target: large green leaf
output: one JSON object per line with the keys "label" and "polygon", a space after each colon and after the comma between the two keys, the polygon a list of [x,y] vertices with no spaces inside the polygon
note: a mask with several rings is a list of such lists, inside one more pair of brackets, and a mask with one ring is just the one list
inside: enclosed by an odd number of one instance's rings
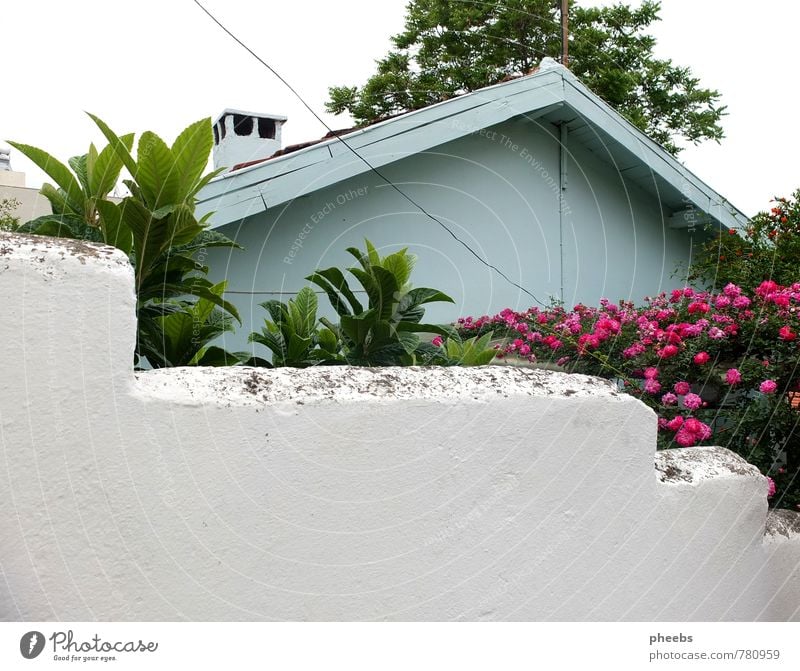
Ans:
{"label": "large green leaf", "polygon": [[368,272],[358,268],[352,268],[348,269],[361,283],[368,295],[370,308],[377,310],[380,319],[388,319],[392,315],[398,296],[399,286],[394,275],[389,271],[379,266],[372,266]]}
{"label": "large green leaf", "polygon": [[178,175],[178,196],[181,200],[185,200],[195,195],[197,187],[208,160],[213,144],[213,137],[210,118],[205,118],[190,125],[177,137],[171,149],[171,153]]}
{"label": "large green leaf", "polygon": [[381,261],[380,265],[394,275],[398,284],[401,289],[409,282],[412,271],[416,262],[416,257],[407,253],[407,249],[405,248],[386,257]]}
{"label": "large green leaf", "polygon": [[286,358],[288,362],[297,363],[305,359],[308,351],[314,343],[310,337],[304,337],[296,333],[291,333],[288,340]]}
{"label": "large green leaf", "polygon": [[318,301],[314,291],[308,287],[304,287],[298,293],[295,299],[289,301],[289,306],[292,324],[297,334],[305,338],[310,338],[316,329]]}
{"label": "large green leaf", "polygon": [[87,172],[87,155],[81,155],[69,158],[68,163],[81,185],[84,198],[88,197],[90,195],[90,191]]}
{"label": "large green leaf", "polygon": [[[326,280],[346,298],[350,305],[351,311],[354,315],[363,311],[362,305],[358,300],[350,288],[341,270],[335,267],[333,267],[323,270],[317,270],[313,275],[321,276]],[[311,276],[305,279],[311,280]]]}
{"label": "large green leaf", "polygon": [[18,150],[49,175],[64,192],[65,198],[75,212],[82,212],[84,195],[79,182],[66,166],[46,152],[33,146],[9,141],[10,145]]}
{"label": "large green leaf", "polygon": [[106,138],[118,158],[131,175],[135,176],[137,169],[136,162],[130,153],[132,145],[132,135],[129,142],[127,135],[120,137],[103,121],[99,117],[87,112],[87,114],[96,124]]}
{"label": "large green leaf", "polygon": [[343,298],[338,294],[336,290],[326,278],[320,272],[316,272],[308,276],[305,279],[319,286],[326,294],[334,310],[341,316],[351,315],[352,311]]}
{"label": "large green leaf", "polygon": [[455,301],[449,296],[438,290],[427,288],[416,288],[409,291],[407,295],[414,305],[421,305],[433,302],[444,302],[455,303]]}
{"label": "large green leaf", "polygon": [[156,213],[159,209],[183,203],[184,199],[180,193],[181,177],[171,152],[169,148],[161,138],[151,131],[146,131],[140,137],[137,150],[137,170],[134,176],[141,190],[143,198],[149,209]]}
{"label": "large green leaf", "polygon": [[396,324],[395,328],[397,332],[427,333],[440,335],[447,338],[458,338],[458,331],[454,327],[447,325],[424,324],[404,321]]}
{"label": "large green leaf", "polygon": [[365,343],[370,330],[376,325],[377,317],[377,310],[371,309],[356,316],[341,315],[340,326],[342,333],[350,339],[355,345]]}
{"label": "large green leaf", "polygon": [[167,242],[165,238],[164,231],[153,225],[152,213],[137,199],[133,197],[126,197],[120,205],[120,222],[131,231],[135,253],[135,267],[137,283],[137,292],[149,273],[150,266],[160,255],[165,249]]}
{"label": "large green leaf", "polygon": [[106,243],[114,246],[122,250],[127,254],[131,253],[133,245],[133,235],[130,229],[122,220],[122,212],[120,207],[109,201],[101,200],[97,202],[96,206],[100,215],[100,225]]}
{"label": "large green leaf", "polygon": [[[123,164],[118,152],[110,143],[94,157],[91,150],[95,147],[90,147],[89,159],[87,164],[89,185],[91,194],[98,198],[105,198],[114,188],[118,182]],[[126,134],[118,139],[129,152],[133,145],[134,134]]]}
{"label": "large green leaf", "polygon": [[218,346],[210,346],[201,350],[189,363],[189,365],[198,366],[212,366],[216,367],[229,366],[233,366],[239,363],[249,355],[246,353],[232,353]]}
{"label": "large green leaf", "polygon": [[62,189],[58,189],[51,184],[45,182],[40,189],[40,194],[46,198],[50,203],[52,211],[54,215],[61,215],[69,213],[74,213],[66,198],[66,194]]}
{"label": "large green leaf", "polygon": [[278,333],[274,333],[266,329],[262,329],[261,333],[253,332],[248,336],[248,341],[262,344],[272,351],[278,358],[275,362],[281,364],[286,355],[286,346],[282,335]]}

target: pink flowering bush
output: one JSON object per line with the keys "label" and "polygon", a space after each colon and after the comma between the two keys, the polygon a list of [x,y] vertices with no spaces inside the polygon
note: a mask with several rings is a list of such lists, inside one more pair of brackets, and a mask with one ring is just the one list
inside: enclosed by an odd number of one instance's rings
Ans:
{"label": "pink flowering bush", "polygon": [[800,507],[800,434],[798,430],[800,411],[793,409],[789,400],[796,391],[800,400],[800,340],[800,283],[785,286],[767,279],[750,288],[729,283],[716,293],[687,287],[647,299],[642,308],[625,301],[616,304],[604,299],[598,308],[578,305],[569,311],[558,305],[519,312],[507,309],[496,315],[460,319],[458,325],[464,335],[472,336],[492,331],[503,339],[496,345],[499,357],[515,357],[571,372],[597,375],[610,379],[657,411],[660,449],[701,445],[722,445],[738,453],[772,478],[775,490],[770,502],[785,507]]}

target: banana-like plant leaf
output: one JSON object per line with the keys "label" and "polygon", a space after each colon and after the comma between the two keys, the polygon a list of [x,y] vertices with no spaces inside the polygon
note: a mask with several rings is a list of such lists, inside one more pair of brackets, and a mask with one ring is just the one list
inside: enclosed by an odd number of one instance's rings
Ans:
{"label": "banana-like plant leaf", "polygon": [[[118,137],[103,120],[92,114],[87,112],[87,114],[95,123],[101,131],[119,159],[134,179],[137,171],[137,164],[131,154],[132,138],[129,145],[126,141],[127,136]],[[130,187],[131,179],[124,182]]]}
{"label": "banana-like plant leaf", "polygon": [[[97,198],[105,198],[114,188],[118,182],[123,163],[113,146],[109,144],[94,157],[91,150],[94,149],[93,144],[90,148],[89,158],[87,166],[90,193]],[[127,134],[119,137],[120,142],[130,151],[133,145],[134,134]]]}
{"label": "banana-like plant leaf", "polygon": [[340,326],[342,333],[354,343],[364,343],[369,333],[376,323],[378,315],[376,310],[371,309],[358,315],[341,315]]}
{"label": "banana-like plant leaf", "polygon": [[189,363],[189,365],[198,366],[212,366],[216,367],[225,366],[234,366],[241,362],[243,356],[247,357],[247,353],[232,353],[218,346],[210,346],[201,350]]}
{"label": "banana-like plant leaf", "polygon": [[151,131],[145,131],[140,137],[137,150],[137,171],[133,176],[138,183],[147,206],[157,218],[163,218],[167,213],[158,212],[160,208],[171,207],[184,202],[183,194],[179,193],[181,178],[171,152],[169,148],[161,138]]}
{"label": "banana-like plant leaf", "polygon": [[434,302],[444,302],[455,303],[455,301],[449,296],[438,290],[427,288],[416,288],[409,291],[407,295],[410,297],[412,304],[417,305],[422,305]]}
{"label": "banana-like plant leaf", "polygon": [[18,150],[51,177],[64,193],[64,197],[74,211],[80,213],[83,209],[83,193],[80,183],[65,165],[45,151],[33,146],[9,141],[10,145]]}
{"label": "banana-like plant leaf", "polygon": [[95,204],[100,215],[100,224],[104,239],[107,244],[112,245],[122,250],[127,254],[131,253],[133,246],[133,235],[129,227],[123,223],[121,208],[110,201],[100,200]]}
{"label": "banana-like plant leaf", "polygon": [[392,315],[394,306],[398,299],[399,287],[393,274],[380,266],[373,266],[368,272],[358,268],[352,268],[348,269],[361,283],[369,298],[369,306],[378,312],[380,319],[388,319]]}
{"label": "banana-like plant leaf", "polygon": [[69,204],[64,191],[55,187],[48,183],[44,183],[40,190],[40,194],[46,198],[50,203],[52,211],[54,215],[65,215],[69,213],[75,213]]}
{"label": "banana-like plant leaf", "polygon": [[341,316],[352,315],[351,309],[338,293],[334,287],[325,276],[318,272],[308,276],[305,279],[319,286],[326,294],[334,310]]}
{"label": "banana-like plant leaf", "polygon": [[[321,276],[330,283],[330,285],[340,292],[348,301],[353,314],[357,314],[363,311],[363,307],[350,288],[341,270],[335,267],[332,267],[324,270],[318,270],[313,274]],[[305,279],[310,280],[310,276]]]}
{"label": "banana-like plant leaf", "polygon": [[213,137],[210,118],[205,118],[192,124],[179,134],[172,146],[171,153],[178,177],[178,194],[182,201],[194,196],[197,192],[199,183],[213,145]]}
{"label": "banana-like plant leaf", "polygon": [[317,317],[318,300],[313,290],[308,287],[304,287],[298,293],[295,299],[289,301],[288,306],[291,312],[293,311],[292,317],[293,325],[297,333],[305,338],[310,338],[316,329]]}
{"label": "banana-like plant leaf", "polygon": [[380,265],[394,275],[398,284],[401,289],[407,285],[410,279],[410,276],[416,262],[416,256],[407,253],[407,247],[386,257],[381,261]]}
{"label": "banana-like plant leaf", "polygon": [[87,155],[81,155],[69,158],[68,163],[82,187],[82,193],[84,198],[91,195],[88,178],[87,167]]}
{"label": "banana-like plant leaf", "polygon": [[399,322],[395,327],[398,332],[404,332],[425,333],[436,334],[446,338],[457,338],[458,334],[457,329],[449,325],[422,324],[414,322]]}

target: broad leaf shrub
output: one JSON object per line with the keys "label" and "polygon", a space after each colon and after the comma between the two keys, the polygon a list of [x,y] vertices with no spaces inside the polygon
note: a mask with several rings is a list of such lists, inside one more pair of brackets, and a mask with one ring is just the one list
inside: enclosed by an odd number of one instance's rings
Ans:
{"label": "broad leaf shrub", "polygon": [[777,507],[800,507],[800,434],[798,423],[800,412],[792,407],[792,399],[800,397],[800,281],[787,286],[766,279],[749,288],[728,282],[718,293],[687,287],[647,299],[641,308],[625,301],[616,304],[604,299],[597,308],[578,305],[569,311],[559,306],[517,312],[507,309],[494,316],[466,317],[457,322],[462,335],[480,335],[493,331],[502,341],[496,345],[499,357],[518,357],[569,372],[584,373],[611,379],[655,410],[658,416],[658,449],[719,444],[738,453],[770,477],[770,502]]}
{"label": "broad leaf shrub", "polygon": [[411,287],[410,276],[417,259],[406,248],[382,257],[370,241],[365,240],[366,252],[353,247],[346,249],[358,263],[345,271],[358,282],[358,288],[352,288],[343,270],[335,267],[317,270],[306,278],[322,290],[339,318],[338,324],[317,315],[318,300],[313,290],[307,286],[286,303],[272,300],[261,304],[268,314],[260,333],[251,333],[248,340],[262,345],[271,351],[272,361],[255,356],[246,363],[271,367],[351,364],[365,366],[452,365],[472,366],[489,364],[497,352],[490,346],[491,332],[481,337],[462,339],[453,326],[422,323],[426,305],[435,302],[453,302],[449,296],[435,289]]}
{"label": "broad leaf shrub", "polygon": [[[21,232],[102,242],[126,252],[134,268],[137,299],[137,338],[134,363],[156,368],[183,365],[225,365],[239,362],[240,357],[210,344],[219,334],[233,329],[232,320],[241,321],[234,305],[223,298],[224,285],[214,285],[207,277],[209,269],[200,260],[211,247],[240,247],[218,231],[208,229],[208,214],[198,219],[194,211],[198,193],[219,171],[204,174],[213,141],[210,118],[197,121],[182,131],[171,146],[150,130],[141,134],[134,154],[134,134],[117,135],[104,121],[89,114],[109,143],[100,151],[91,143],[87,154],[68,159],[69,168],[41,148],[14,142],[10,143],[49,175],[56,185],[45,183],[39,192],[50,201],[52,212],[16,227]],[[120,200],[110,197],[124,168],[131,178],[123,180],[131,194]]]}

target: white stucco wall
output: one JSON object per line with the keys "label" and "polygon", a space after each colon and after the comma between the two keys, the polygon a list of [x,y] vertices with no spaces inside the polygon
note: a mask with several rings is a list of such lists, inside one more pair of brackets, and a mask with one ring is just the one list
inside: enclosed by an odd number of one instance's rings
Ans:
{"label": "white stucco wall", "polygon": [[3,234],[0,238],[0,301],[3,313],[0,358],[6,383],[0,386],[0,619],[7,620],[694,620],[800,620],[800,518],[789,511],[767,514],[766,482],[753,467],[720,448],[694,448],[654,454],[656,418],[643,404],[595,378],[497,366],[474,369],[179,369],[133,373],[134,301],[131,270],[122,254],[99,246]]}

